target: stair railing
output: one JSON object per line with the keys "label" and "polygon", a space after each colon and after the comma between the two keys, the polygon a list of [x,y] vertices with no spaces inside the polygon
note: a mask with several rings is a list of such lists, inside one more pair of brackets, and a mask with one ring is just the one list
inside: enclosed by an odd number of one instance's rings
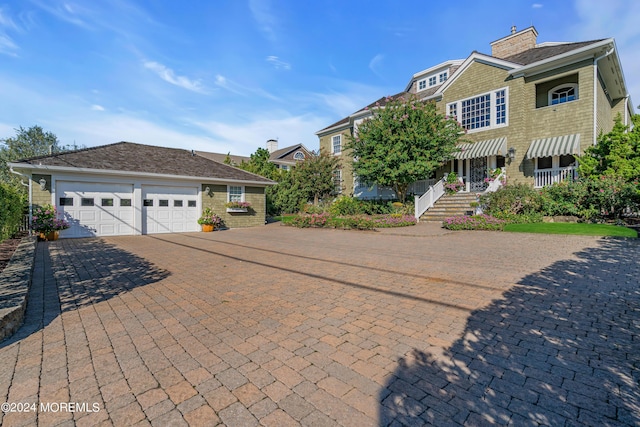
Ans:
{"label": "stair railing", "polygon": [[422,196],[415,196],[415,204],[414,211],[416,220],[419,221],[420,216],[422,216],[429,208],[433,207],[437,200],[442,197],[445,193],[444,186],[444,177],[438,181],[438,182],[431,186],[429,188]]}

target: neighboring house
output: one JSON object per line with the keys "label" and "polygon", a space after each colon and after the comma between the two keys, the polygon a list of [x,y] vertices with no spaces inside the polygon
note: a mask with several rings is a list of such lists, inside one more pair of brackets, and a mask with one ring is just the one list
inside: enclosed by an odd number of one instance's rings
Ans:
{"label": "neighboring house", "polygon": [[275,164],[278,169],[288,170],[297,163],[313,156],[313,153],[306,148],[303,144],[298,144],[280,149],[278,149],[278,141],[272,139],[267,141],[267,149],[270,153],[270,157],[269,161]]}
{"label": "neighboring house", "polygon": [[[269,161],[275,164],[278,169],[288,170],[299,161],[303,161],[314,154],[302,144],[298,144],[280,149],[278,149],[278,140],[269,139],[266,144],[266,148],[270,154]],[[238,166],[244,162],[249,162],[252,158],[245,156],[240,156],[228,154],[206,152],[200,151],[196,151],[197,155],[216,161],[230,164],[233,166]]]}
{"label": "neighboring house", "polygon": [[[266,212],[265,187],[276,183],[263,177],[196,155],[193,151],[144,145],[126,142],[112,144],[18,161],[8,164],[12,170],[28,178],[30,205],[53,204],[72,226],[60,233],[60,237],[79,237],[147,234],[198,231],[201,227],[196,223],[203,209],[210,206],[222,218],[228,228],[264,225]],[[227,201],[244,201],[252,203],[247,213],[228,213],[225,207]]]}
{"label": "neighboring house", "polygon": [[[453,170],[464,179],[467,191],[482,191],[486,186],[484,179],[490,169],[504,168],[510,183],[522,182],[541,187],[575,176],[576,164],[575,156],[583,153],[586,147],[596,143],[598,133],[611,131],[616,116],[620,114],[625,124],[629,124],[633,111],[615,42],[613,38],[574,43],[537,43],[538,32],[533,27],[517,32],[514,26],[510,35],[491,43],[492,55],[474,52],[464,60],[447,61],[413,75],[404,91],[392,97],[408,97],[411,93],[426,101],[433,101],[441,113],[455,117],[467,131],[456,158],[436,173],[436,179]],[[351,169],[352,158],[344,148],[348,135],[352,135],[361,121],[371,116],[371,109],[384,107],[386,97],[317,132],[322,149],[341,157],[342,165],[339,175],[343,192],[365,198],[393,196],[388,190],[358,182]]]}

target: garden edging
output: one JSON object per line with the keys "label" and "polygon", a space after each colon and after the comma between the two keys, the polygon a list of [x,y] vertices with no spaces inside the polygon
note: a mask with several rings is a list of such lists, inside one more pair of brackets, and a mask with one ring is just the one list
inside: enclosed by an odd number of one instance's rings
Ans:
{"label": "garden edging", "polygon": [[12,256],[8,264],[0,274],[0,342],[14,334],[19,328],[23,322],[26,310],[28,294],[31,285],[37,239],[35,236],[30,236],[23,239]]}

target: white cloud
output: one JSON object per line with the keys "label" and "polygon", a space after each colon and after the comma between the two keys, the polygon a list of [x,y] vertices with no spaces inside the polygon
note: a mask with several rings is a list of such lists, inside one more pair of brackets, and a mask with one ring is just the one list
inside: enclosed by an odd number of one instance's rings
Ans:
{"label": "white cloud", "polygon": [[534,3],[533,5],[532,3],[532,8],[536,9],[544,7],[543,6],[543,4],[538,3]]}
{"label": "white cloud", "polygon": [[144,67],[154,72],[162,79],[169,83],[193,92],[202,93],[207,93],[200,80],[192,80],[184,76],[177,76],[172,69],[153,61],[144,61]]}
{"label": "white cloud", "polygon": [[270,63],[277,69],[289,70],[291,69],[291,65],[289,63],[282,61],[276,56],[266,56],[266,61]]}
{"label": "white cloud", "polygon": [[105,111],[105,109],[104,107],[100,105],[95,104],[91,106],[91,110],[96,111]]}
{"label": "white cloud", "polygon": [[249,0],[249,7],[254,19],[258,24],[260,29],[266,36],[272,42],[276,41],[277,37],[275,29],[279,26],[276,18],[272,12],[270,2],[267,0]]}
{"label": "white cloud", "polygon": [[253,88],[242,85],[225,77],[221,75],[216,75],[215,80],[215,84],[220,87],[231,92],[241,96],[258,95],[258,96],[276,101],[280,100],[279,98],[262,89],[258,88]]}
{"label": "white cloud", "polygon": [[18,50],[18,47],[9,36],[0,34],[0,53],[2,53],[11,56],[17,56],[16,50]]}

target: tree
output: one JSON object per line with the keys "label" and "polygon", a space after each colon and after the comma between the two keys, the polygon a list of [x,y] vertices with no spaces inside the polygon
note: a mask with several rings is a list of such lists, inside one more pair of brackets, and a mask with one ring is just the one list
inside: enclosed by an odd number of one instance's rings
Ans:
{"label": "tree", "polygon": [[627,182],[640,180],[640,115],[634,115],[631,119],[634,126],[631,130],[623,124],[620,114],[617,115],[613,129],[609,133],[599,135],[598,144],[587,148],[584,155],[579,158],[579,172],[582,177],[589,178],[594,178],[602,176],[620,178]]}
{"label": "tree", "polygon": [[448,118],[438,113],[434,103],[421,101],[413,95],[407,99],[399,97],[394,99],[388,98],[385,106],[379,106],[371,111],[372,117],[363,121],[358,127],[355,136],[349,136],[346,148],[351,149],[354,160],[353,169],[359,180],[393,188],[400,201],[404,202],[409,185],[416,181],[429,178],[438,167],[451,158],[456,149],[456,144],[464,131],[454,118]]}
{"label": "tree", "polygon": [[269,151],[263,148],[258,148],[255,153],[251,154],[248,162],[243,161],[238,167],[249,172],[251,172],[272,180],[278,180],[280,173],[275,164],[269,161],[270,157]]}
{"label": "tree", "polygon": [[75,144],[71,146],[61,146],[55,134],[49,132],[45,132],[41,127],[36,125],[26,129],[21,126],[16,131],[16,136],[0,140],[3,144],[0,148],[0,181],[10,184],[24,194],[26,194],[25,187],[20,184],[21,178],[16,175],[11,173],[7,163],[29,158],[63,152],[79,148]]}
{"label": "tree", "polygon": [[299,182],[299,187],[308,200],[313,200],[314,205],[317,205],[320,199],[327,196],[335,193],[334,171],[339,168],[338,159],[334,156],[321,150],[319,154],[312,156],[304,161],[297,164],[293,170],[295,179]]}

